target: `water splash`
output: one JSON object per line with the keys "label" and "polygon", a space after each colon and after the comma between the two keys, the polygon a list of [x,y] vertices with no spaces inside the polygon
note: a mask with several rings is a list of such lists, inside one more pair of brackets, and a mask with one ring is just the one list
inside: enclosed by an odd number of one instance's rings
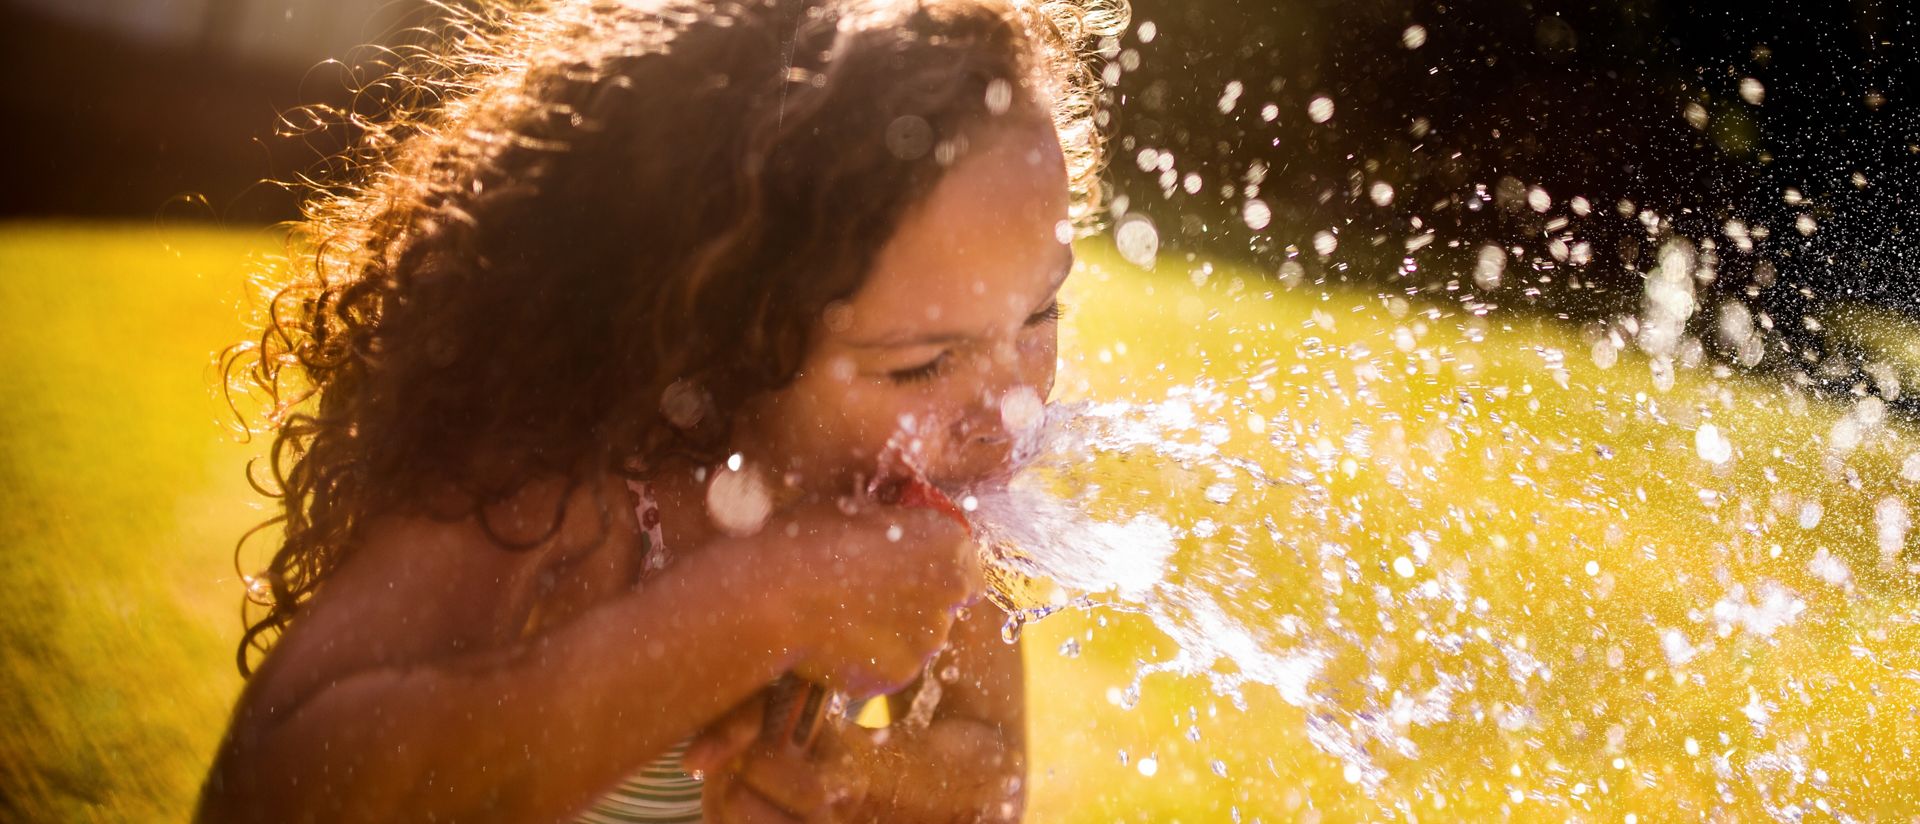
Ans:
{"label": "water splash", "polygon": [[[1218,365],[1232,376],[1164,386],[1158,400],[1057,403],[1025,446],[1023,470],[1002,486],[975,490],[974,524],[996,551],[995,580],[1015,614],[1009,636],[1033,619],[1070,606],[1136,623],[1160,652],[1137,663],[1115,707],[1150,706],[1159,677],[1198,681],[1232,706],[1248,708],[1255,687],[1299,710],[1296,737],[1332,764],[1340,781],[1387,808],[1408,798],[1443,796],[1459,810],[1525,803],[1568,811],[1656,796],[1634,767],[1692,737],[1710,787],[1747,775],[1759,782],[1726,791],[1733,809],[1806,808],[1816,789],[1782,784],[1774,768],[1789,756],[1836,770],[1837,728],[1798,697],[1809,682],[1844,684],[1861,674],[1842,657],[1803,658],[1843,637],[1880,633],[1857,648],[1884,661],[1909,658],[1877,623],[1890,602],[1849,600],[1903,587],[1910,572],[1906,494],[1888,489],[1915,450],[1903,433],[1858,405],[1833,411],[1675,360],[1665,389],[1650,393],[1612,372],[1564,355],[1578,344],[1533,329],[1522,347],[1476,316],[1452,315],[1457,333],[1444,335],[1438,308],[1320,304],[1303,318],[1285,359],[1253,350]],[[1822,441],[1836,421],[1855,422],[1850,449],[1810,466],[1772,445]],[[1623,345],[1614,358],[1653,373],[1653,354]],[[1483,789],[1482,758],[1521,771]],[[1099,649],[1074,637],[1074,656]],[[1228,770],[1244,781],[1244,760]]]}

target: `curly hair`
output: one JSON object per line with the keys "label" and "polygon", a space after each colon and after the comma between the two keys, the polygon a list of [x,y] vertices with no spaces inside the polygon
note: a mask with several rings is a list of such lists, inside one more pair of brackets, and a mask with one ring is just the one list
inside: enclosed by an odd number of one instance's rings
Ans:
{"label": "curly hair", "polygon": [[980,130],[1008,111],[1049,110],[1068,159],[1075,222],[1088,227],[1098,211],[1101,150],[1090,51],[1127,25],[1124,0],[556,0],[521,9],[471,12],[448,7],[437,45],[395,55],[390,75],[362,90],[385,101],[380,117],[305,109],[314,118],[352,119],[367,137],[338,161],[338,181],[313,184],[282,270],[270,273],[259,336],[224,353],[226,386],[262,398],[271,449],[247,474],[280,511],[239,542],[236,566],[250,537],[279,528],[281,542],[263,572],[248,575],[238,664],[244,676],[354,547],[369,521],[399,512],[478,520],[501,545],[515,546],[486,525],[485,509],[542,476],[580,483],[599,472],[635,473],[672,457],[716,461],[737,409],[794,378],[820,311],[857,290],[881,244]]}

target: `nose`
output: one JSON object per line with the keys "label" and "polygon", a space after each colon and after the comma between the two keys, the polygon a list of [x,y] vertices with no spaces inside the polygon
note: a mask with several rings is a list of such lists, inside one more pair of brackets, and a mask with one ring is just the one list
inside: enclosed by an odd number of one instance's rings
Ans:
{"label": "nose", "polygon": [[985,477],[1004,471],[1018,451],[1018,444],[1037,430],[1044,416],[1043,402],[1036,389],[1023,383],[1015,383],[1001,390],[982,393],[980,400],[950,425],[948,435],[955,448],[954,465],[957,474],[975,478]]}
{"label": "nose", "polygon": [[1000,421],[996,410],[985,409],[986,404],[982,404],[961,417],[953,423],[950,429],[950,435],[952,442],[968,447],[983,446],[1007,441],[1011,438]]}
{"label": "nose", "polygon": [[1037,431],[1044,416],[1045,387],[1034,385],[1034,379],[1050,379],[1050,375],[1034,374],[1016,347],[1009,345],[995,350],[992,354],[983,353],[963,375],[974,383],[964,396],[972,399],[953,410],[957,414],[946,422],[948,457],[942,463],[950,474],[948,479],[965,482],[992,476],[1007,470],[1025,437]]}

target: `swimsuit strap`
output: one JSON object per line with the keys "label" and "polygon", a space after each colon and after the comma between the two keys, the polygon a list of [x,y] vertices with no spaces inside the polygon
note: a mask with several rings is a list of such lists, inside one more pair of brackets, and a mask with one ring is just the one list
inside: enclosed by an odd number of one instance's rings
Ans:
{"label": "swimsuit strap", "polygon": [[642,579],[663,568],[670,562],[671,556],[664,542],[658,505],[652,493],[651,485],[646,482],[626,479],[629,496],[639,530],[642,561],[640,575]]}

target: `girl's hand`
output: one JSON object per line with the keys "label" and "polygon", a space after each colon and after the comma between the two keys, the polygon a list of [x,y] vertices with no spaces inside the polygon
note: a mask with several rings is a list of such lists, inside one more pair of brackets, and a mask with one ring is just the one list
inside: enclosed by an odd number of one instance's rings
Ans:
{"label": "girl's hand", "polygon": [[786,601],[784,611],[792,623],[781,629],[794,639],[795,674],[856,699],[896,690],[918,677],[923,667],[945,644],[957,610],[977,600],[983,585],[979,554],[963,527],[947,516],[932,510],[871,505],[852,516],[831,505],[816,505],[770,523],[756,539],[766,546],[751,562],[778,576],[770,588]]}
{"label": "girl's hand", "polygon": [[844,819],[843,813],[858,806],[865,799],[867,784],[842,740],[843,730],[825,729],[810,750],[795,747],[776,737],[761,736],[766,699],[764,692],[748,700],[706,730],[690,746],[683,760],[686,769],[704,774],[703,820],[723,824],[739,822],[832,822]]}
{"label": "girl's hand", "polygon": [[[1024,694],[1020,647],[1003,642],[994,610],[985,608],[955,623],[949,648],[933,666],[943,672],[941,696],[925,727],[910,721],[873,732],[842,718],[824,723],[807,755],[764,730],[767,692],[757,695],[722,716],[697,737],[685,755],[685,768],[705,774],[709,821],[763,820],[784,821],[882,821],[910,824],[970,822],[1019,822],[1023,817],[1025,777]],[[921,690],[911,687],[890,701],[890,716],[903,720],[916,716],[910,705]]]}

